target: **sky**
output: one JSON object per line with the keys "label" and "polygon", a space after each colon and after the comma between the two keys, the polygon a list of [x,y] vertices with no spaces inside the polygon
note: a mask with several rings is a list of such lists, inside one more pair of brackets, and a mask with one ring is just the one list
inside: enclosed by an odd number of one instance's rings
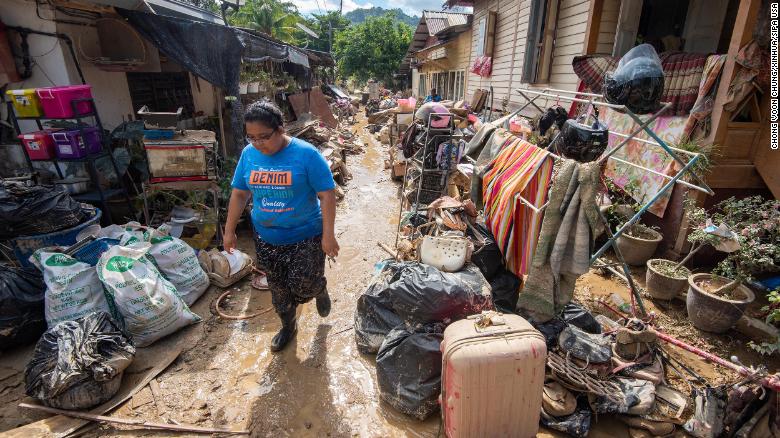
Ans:
{"label": "sky", "polygon": [[[421,16],[422,10],[440,10],[444,0],[343,0],[343,12],[348,12],[355,9],[377,7],[388,9],[400,8],[409,15]],[[319,13],[338,9],[339,5],[338,0],[292,0],[302,14]]]}

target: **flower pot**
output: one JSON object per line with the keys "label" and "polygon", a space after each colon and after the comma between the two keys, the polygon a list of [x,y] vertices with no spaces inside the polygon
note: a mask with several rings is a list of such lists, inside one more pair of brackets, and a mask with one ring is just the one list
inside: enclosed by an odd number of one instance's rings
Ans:
{"label": "flower pot", "polygon": [[714,333],[723,333],[732,328],[743,314],[748,305],[754,301],[756,295],[746,286],[740,285],[731,293],[739,299],[726,299],[710,294],[696,283],[708,279],[718,279],[725,284],[731,280],[707,273],[701,273],[688,276],[688,291],[686,303],[689,318],[695,327],[701,330]]}
{"label": "flower pot", "polygon": [[688,278],[690,271],[684,267],[680,267],[688,274],[681,278],[673,277],[662,271],[661,267],[666,264],[676,265],[676,262],[663,259],[651,259],[647,261],[646,282],[646,287],[649,294],[655,299],[670,300],[674,298],[680,294],[688,284]]}
{"label": "flower pot", "polygon": [[259,82],[250,82],[248,85],[248,93],[258,93],[260,84]]}
{"label": "flower pot", "polygon": [[248,87],[248,83],[242,82],[240,82],[239,85],[239,92],[242,96],[243,95],[247,94]]}
{"label": "flower pot", "polygon": [[661,233],[646,227],[642,227],[643,231],[647,234],[647,238],[634,237],[627,234],[627,230],[617,238],[616,244],[626,262],[630,265],[641,266],[646,264],[648,260],[652,257],[663,237]]}

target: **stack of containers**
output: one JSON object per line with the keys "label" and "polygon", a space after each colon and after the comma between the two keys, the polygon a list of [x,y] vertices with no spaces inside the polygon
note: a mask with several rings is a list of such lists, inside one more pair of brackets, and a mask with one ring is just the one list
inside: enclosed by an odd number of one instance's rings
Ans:
{"label": "stack of containers", "polygon": [[[6,92],[12,102],[18,118],[65,119],[93,114],[94,110],[90,85],[71,85],[66,86],[32,89],[10,90]],[[100,153],[102,149],[101,136],[98,128],[90,126],[85,128],[68,130],[47,129],[23,134],[19,136],[26,149],[31,160],[50,160],[56,157],[62,159],[74,159],[83,158],[91,154]]]}

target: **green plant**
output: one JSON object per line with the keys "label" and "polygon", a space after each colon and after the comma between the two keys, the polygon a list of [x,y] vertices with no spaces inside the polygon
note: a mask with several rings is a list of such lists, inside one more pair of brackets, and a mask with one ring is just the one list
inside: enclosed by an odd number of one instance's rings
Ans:
{"label": "green plant", "polygon": [[[687,139],[674,146],[679,149],[700,154],[699,158],[691,168],[691,171],[699,177],[703,177],[711,172],[713,165],[713,160],[720,149],[715,145],[702,145],[699,141]],[[691,157],[685,154],[678,154],[682,160],[689,160]],[[685,175],[683,179],[690,180],[692,179],[689,175]]]}
{"label": "green plant", "polygon": [[768,272],[780,271],[780,200],[766,200],[759,195],[740,199],[730,198],[717,204],[711,214],[689,201],[686,202],[686,210],[693,229],[687,240],[696,246],[683,261],[687,261],[693,253],[705,245],[714,246],[721,242],[720,238],[706,231],[708,219],[715,225],[725,224],[730,230],[735,231],[739,247],[718,264],[712,272],[732,280],[715,292],[729,293],[741,284],[750,281],[757,274]]}
{"label": "green plant", "polygon": [[[768,292],[767,299],[770,305],[762,307],[762,312],[766,313],[765,323],[772,325],[778,325],[780,322],[780,288]],[[780,338],[773,342],[760,342],[762,343],[749,342],[749,347],[763,355],[770,355],[780,351]]]}

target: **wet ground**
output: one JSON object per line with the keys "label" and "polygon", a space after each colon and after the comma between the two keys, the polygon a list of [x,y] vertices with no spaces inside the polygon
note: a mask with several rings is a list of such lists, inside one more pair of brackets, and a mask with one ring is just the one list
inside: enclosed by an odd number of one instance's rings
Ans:
{"label": "wet ground", "polygon": [[[387,150],[357,124],[353,130],[364,138],[366,149],[362,155],[348,156],[348,165],[353,177],[339,206],[336,226],[341,252],[336,263],[328,267],[326,273],[333,302],[331,315],[324,319],[318,316],[313,302],[299,307],[298,335],[282,353],[272,354],[268,347],[280,324],[273,311],[244,321],[225,321],[215,316],[210,307],[222,290],[212,287],[192,308],[204,321],[174,335],[185,350],[170,367],[157,377],[159,392],[155,395],[146,387],[111,415],[156,422],[195,424],[201,426],[226,426],[250,429],[252,436],[265,437],[436,437],[440,432],[440,420],[436,415],[422,423],[406,417],[379,401],[373,357],[356,352],[352,327],[356,299],[371,281],[375,264],[388,256],[376,243],[393,244],[398,215],[397,183],[392,182],[384,166]],[[22,370],[31,351],[30,347],[6,354],[0,362],[0,432],[43,417],[15,407],[23,398]],[[233,314],[249,313],[270,308],[270,293],[253,290],[246,279],[237,286],[223,307],[226,312]],[[626,287],[617,281],[589,272],[578,284],[577,299],[596,309],[596,299],[616,292],[628,298]],[[725,350],[732,348],[747,364],[760,363],[762,358],[747,352],[743,342],[724,336],[701,338],[687,325],[676,331],[703,347],[720,346]],[[167,436],[163,433],[102,425],[87,430],[85,436],[116,437],[143,436]],[[602,415],[591,432],[592,437],[628,437],[627,428],[613,419]],[[713,381],[731,380],[733,376],[686,354],[684,360]],[[238,247],[252,254],[254,250],[248,230],[244,230]],[[679,302],[673,309],[657,308],[658,312],[679,312]],[[540,431],[539,437],[563,436]]]}

